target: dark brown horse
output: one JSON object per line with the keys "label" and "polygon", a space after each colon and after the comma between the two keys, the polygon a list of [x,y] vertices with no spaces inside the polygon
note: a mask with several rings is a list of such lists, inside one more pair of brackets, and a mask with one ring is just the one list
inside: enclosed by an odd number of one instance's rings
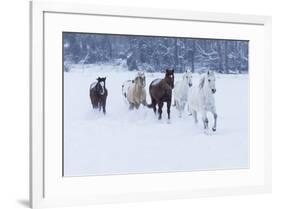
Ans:
{"label": "dark brown horse", "polygon": [[168,70],[167,68],[166,72],[165,77],[164,79],[156,79],[152,81],[149,87],[149,91],[151,98],[151,104],[147,106],[153,109],[156,114],[156,105],[158,105],[158,112],[159,114],[158,119],[160,120],[162,117],[162,109],[165,101],[167,103],[167,107],[168,119],[170,119],[170,111],[172,95],[172,90],[174,87],[174,70]]}
{"label": "dark brown horse", "polygon": [[93,109],[94,107],[94,109],[98,108],[100,112],[102,107],[103,111],[104,115],[106,112],[106,101],[108,93],[107,89],[106,88],[105,83],[106,77],[101,77],[103,78],[98,77],[96,81],[90,85],[90,97]]}

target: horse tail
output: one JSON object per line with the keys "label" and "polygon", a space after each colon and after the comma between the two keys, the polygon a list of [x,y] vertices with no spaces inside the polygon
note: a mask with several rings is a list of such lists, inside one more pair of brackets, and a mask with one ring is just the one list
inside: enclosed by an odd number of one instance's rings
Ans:
{"label": "horse tail", "polygon": [[146,104],[146,107],[150,108],[154,108],[155,104],[156,103],[151,94],[152,89],[152,85],[153,83],[156,79],[152,81],[149,86],[149,92],[151,99],[151,104]]}
{"label": "horse tail", "polygon": [[125,98],[127,98],[127,95],[125,91],[124,90],[124,83],[122,86],[122,93]]}

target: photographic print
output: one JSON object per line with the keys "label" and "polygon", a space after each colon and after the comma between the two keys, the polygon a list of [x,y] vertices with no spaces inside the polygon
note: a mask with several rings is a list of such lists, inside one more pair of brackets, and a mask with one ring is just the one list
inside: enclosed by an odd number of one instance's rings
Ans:
{"label": "photographic print", "polygon": [[63,176],[69,177],[76,176],[85,176],[150,173],[183,172],[230,169],[249,169],[249,64],[248,60],[249,48],[249,40],[234,40],[188,37],[170,37],[87,33],[63,32],[62,36],[63,68]]}

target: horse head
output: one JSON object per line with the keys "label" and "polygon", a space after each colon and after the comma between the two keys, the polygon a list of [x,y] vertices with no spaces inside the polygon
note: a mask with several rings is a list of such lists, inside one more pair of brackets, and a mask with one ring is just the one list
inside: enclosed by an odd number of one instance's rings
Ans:
{"label": "horse head", "polygon": [[136,82],[136,85],[141,86],[139,87],[144,88],[146,85],[146,81],[145,74],[143,72],[139,72],[135,78],[134,81],[135,84]]}
{"label": "horse head", "polygon": [[214,72],[209,70],[208,70],[206,74],[201,78],[199,85],[200,88],[202,88],[206,86],[206,88],[210,89],[213,94],[216,92],[216,88],[215,81],[216,81]]}
{"label": "horse head", "polygon": [[192,72],[189,70],[188,70],[184,73],[183,78],[189,86],[190,87],[192,87]]}
{"label": "horse head", "polygon": [[166,82],[170,85],[173,90],[174,86],[174,69],[171,70],[167,69],[166,71],[165,78]]}
{"label": "horse head", "polygon": [[106,77],[98,77],[97,80],[98,82],[96,86],[96,89],[100,95],[104,95],[105,93],[105,85]]}

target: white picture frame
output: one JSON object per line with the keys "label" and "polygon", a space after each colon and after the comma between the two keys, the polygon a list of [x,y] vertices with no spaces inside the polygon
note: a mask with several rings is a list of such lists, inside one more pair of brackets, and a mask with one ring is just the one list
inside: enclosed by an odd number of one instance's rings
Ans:
{"label": "white picture frame", "polygon": [[[271,17],[264,16],[229,14],[151,9],[107,7],[93,5],[46,2],[36,2],[30,2],[30,45],[30,87],[30,202],[32,208],[40,208],[50,206],[62,206],[105,203],[158,200],[184,198],[255,193],[271,192]],[[51,49],[46,44],[45,39],[52,33],[57,34],[63,29],[63,24],[77,14],[77,23],[72,19],[72,26],[79,25],[79,21],[93,21],[88,18],[120,18],[126,22],[128,18],[132,20],[155,20],[155,24],[160,21],[168,21],[183,24],[187,22],[194,24],[203,24],[228,25],[240,27],[245,31],[252,27],[245,35],[253,38],[255,45],[254,49],[259,49],[258,54],[261,65],[256,66],[257,71],[252,74],[250,81],[250,104],[250,124],[255,123],[250,132],[250,139],[255,139],[256,143],[251,143],[250,147],[251,157],[251,168],[246,171],[237,170],[225,171],[207,171],[179,173],[125,175],[96,177],[79,177],[63,179],[59,172],[61,164],[54,163],[60,154],[59,149],[56,144],[46,140],[46,136],[53,138],[60,134],[60,126],[53,120],[54,129],[45,126],[54,118],[49,117],[48,107],[57,103],[49,103],[57,99],[48,100],[51,90],[48,77],[53,76],[47,72],[49,59],[45,59]],[[228,36],[218,30],[210,31],[211,36]],[[151,34],[150,27],[142,28],[142,33]],[[79,28],[72,30],[82,31],[87,30],[87,23]],[[188,187],[188,178],[194,179],[194,185]],[[59,23],[52,30],[54,18]],[[56,83],[60,78],[53,77],[53,82]],[[205,183],[201,185],[196,184],[197,180]],[[140,182],[140,185],[131,186],[136,182]],[[51,15],[59,15],[62,21],[57,17]],[[52,155],[48,154],[52,148]],[[78,191],[79,195],[71,191]],[[169,31],[164,35],[170,35]],[[252,33],[257,30],[257,34]]]}

